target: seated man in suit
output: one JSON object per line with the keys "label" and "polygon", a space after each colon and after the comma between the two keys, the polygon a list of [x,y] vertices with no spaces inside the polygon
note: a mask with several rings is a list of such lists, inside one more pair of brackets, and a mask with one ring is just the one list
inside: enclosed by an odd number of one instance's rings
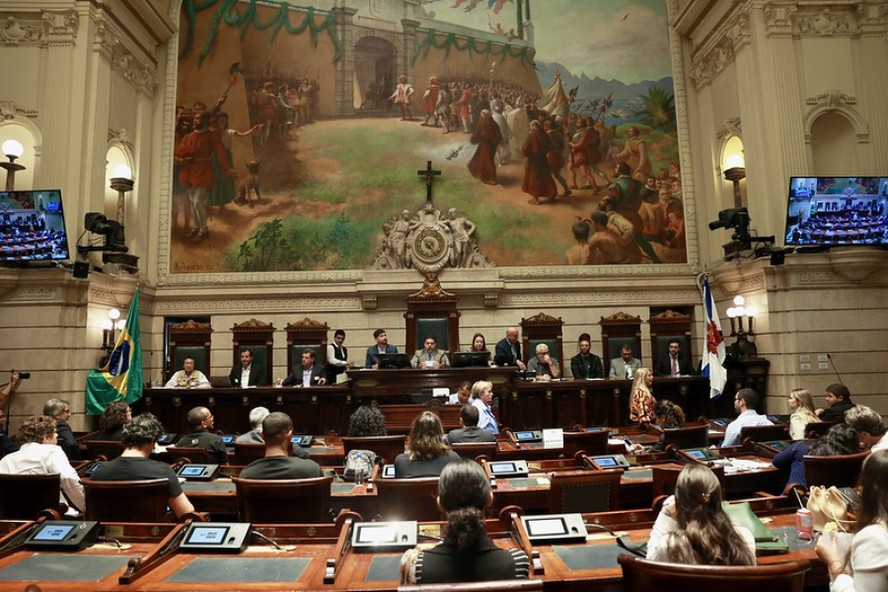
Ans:
{"label": "seated man in suit", "polygon": [[210,383],[206,376],[199,370],[195,368],[196,363],[194,358],[186,357],[183,361],[183,369],[178,371],[173,374],[164,386],[164,388],[210,388]]}
{"label": "seated man in suit", "polygon": [[411,361],[411,367],[416,368],[438,369],[449,366],[449,361],[445,351],[438,350],[436,339],[433,335],[427,335],[424,341],[424,348],[416,351]]}
{"label": "seated man in suit", "polygon": [[262,425],[262,432],[265,443],[265,457],[254,461],[242,470],[239,476],[246,479],[303,479],[323,476],[321,469],[315,461],[303,458],[293,457],[288,454],[293,433],[293,424],[291,418],[283,412],[272,412],[264,419]]}
{"label": "seated man in suit", "polygon": [[267,384],[266,371],[262,365],[254,362],[254,356],[252,350],[248,349],[243,349],[240,353],[240,364],[234,366],[229,375],[231,386],[244,388],[245,387],[263,386]]}
{"label": "seated man in suit", "polygon": [[496,438],[494,434],[485,429],[478,427],[480,416],[479,408],[467,403],[460,408],[460,428],[452,430],[443,437],[449,444],[466,443],[496,442]]}
{"label": "seated man in suit", "polygon": [[621,348],[621,357],[611,359],[610,366],[609,378],[614,379],[630,379],[634,378],[635,371],[641,367],[641,361],[633,356],[632,346],[626,345]]}
{"label": "seated man in suit", "polygon": [[691,365],[686,356],[682,355],[681,348],[681,342],[677,339],[669,340],[668,347],[668,355],[658,359],[654,372],[654,376],[669,376],[674,377],[691,375],[693,372]]}
{"label": "seated man in suit", "polygon": [[506,336],[495,345],[495,357],[508,357],[510,361],[508,365],[517,365],[519,370],[523,371],[527,370],[526,364],[522,361],[521,346],[519,339],[519,332],[517,327],[509,327],[506,332]]}
{"label": "seated man in suit", "polygon": [[212,413],[205,407],[200,406],[191,409],[187,415],[187,421],[192,432],[183,436],[176,442],[176,446],[203,448],[207,450],[211,463],[228,464],[228,453],[220,435],[210,432],[214,427],[214,419]]}
{"label": "seated man in suit", "polygon": [[385,330],[380,328],[374,331],[373,335],[377,343],[367,348],[365,363],[365,368],[378,368],[377,354],[392,353],[399,353],[396,347],[388,344],[387,335]]}
{"label": "seated man in suit", "polygon": [[304,349],[301,355],[301,364],[299,370],[294,370],[287,378],[282,381],[282,386],[300,386],[304,387],[317,386],[322,386],[326,384],[326,375],[325,370],[316,363],[316,357],[314,351],[310,349]]}
{"label": "seated man in suit", "polygon": [[537,380],[546,381],[559,378],[561,374],[560,366],[556,360],[550,356],[548,344],[543,343],[538,343],[535,349],[536,354],[534,358],[530,359],[527,366],[528,370],[535,373]]}
{"label": "seated man in suit", "polygon": [[591,340],[588,333],[584,333],[580,335],[578,343],[579,353],[571,359],[571,371],[572,375],[575,380],[599,378],[604,378],[602,362],[600,357],[591,352]]}
{"label": "seated man in suit", "polygon": [[121,442],[126,447],[121,456],[111,461],[103,463],[89,478],[98,481],[132,481],[164,478],[168,479],[168,505],[178,518],[195,509],[183,491],[178,477],[168,464],[149,459],[158,437],[164,431],[161,423],[151,414],[145,413],[132,419],[124,426]]}

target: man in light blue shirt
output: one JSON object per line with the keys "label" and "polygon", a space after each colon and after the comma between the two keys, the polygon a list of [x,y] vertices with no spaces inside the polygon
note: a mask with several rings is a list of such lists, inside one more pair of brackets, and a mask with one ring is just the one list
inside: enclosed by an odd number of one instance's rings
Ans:
{"label": "man in light blue shirt", "polygon": [[759,402],[759,396],[753,389],[749,388],[739,389],[735,397],[734,403],[735,411],[740,415],[727,426],[721,446],[731,446],[739,444],[739,438],[742,428],[750,426],[757,426],[774,425],[766,416],[758,414],[756,410]]}

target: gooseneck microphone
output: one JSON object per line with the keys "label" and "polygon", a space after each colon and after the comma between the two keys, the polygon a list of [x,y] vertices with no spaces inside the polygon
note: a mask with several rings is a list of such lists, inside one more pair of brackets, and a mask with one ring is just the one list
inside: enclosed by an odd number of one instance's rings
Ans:
{"label": "gooseneck microphone", "polygon": [[827,353],[826,355],[837,377],[840,384],[844,385],[844,383],[834,363],[830,353]]}

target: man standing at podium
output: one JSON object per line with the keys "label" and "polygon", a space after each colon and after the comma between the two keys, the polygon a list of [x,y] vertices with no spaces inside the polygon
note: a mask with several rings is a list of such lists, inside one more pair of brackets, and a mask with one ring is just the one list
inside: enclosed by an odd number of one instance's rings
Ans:
{"label": "man standing at podium", "polygon": [[332,385],[336,385],[338,376],[344,373],[349,366],[348,359],[348,351],[344,344],[346,335],[345,331],[341,329],[337,329],[334,333],[334,344],[327,344],[327,384]]}
{"label": "man standing at podium", "polygon": [[380,328],[374,331],[373,335],[376,340],[376,344],[371,346],[367,350],[365,364],[365,368],[378,368],[378,361],[376,356],[379,354],[398,353],[397,347],[388,344],[387,335],[385,330]]}
{"label": "man standing at podium", "polygon": [[437,344],[435,336],[429,335],[424,339],[424,348],[416,351],[411,361],[411,366],[414,368],[436,369],[449,366],[449,361],[446,353],[437,349]]}
{"label": "man standing at podium", "polygon": [[519,339],[519,330],[515,327],[509,327],[506,332],[506,336],[495,345],[495,359],[509,359],[509,365],[517,365],[521,371],[526,371],[526,366],[522,360],[521,351],[521,345]]}

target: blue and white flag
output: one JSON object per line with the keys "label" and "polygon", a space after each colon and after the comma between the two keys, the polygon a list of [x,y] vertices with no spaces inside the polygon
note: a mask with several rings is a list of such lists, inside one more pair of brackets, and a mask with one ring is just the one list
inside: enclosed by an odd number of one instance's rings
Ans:
{"label": "blue and white flag", "polygon": [[715,398],[721,395],[727,381],[727,372],[723,365],[726,355],[726,351],[719,317],[709,284],[708,279],[704,279],[703,288],[703,305],[705,317],[705,326],[702,358],[701,375],[710,379],[710,398]]}

